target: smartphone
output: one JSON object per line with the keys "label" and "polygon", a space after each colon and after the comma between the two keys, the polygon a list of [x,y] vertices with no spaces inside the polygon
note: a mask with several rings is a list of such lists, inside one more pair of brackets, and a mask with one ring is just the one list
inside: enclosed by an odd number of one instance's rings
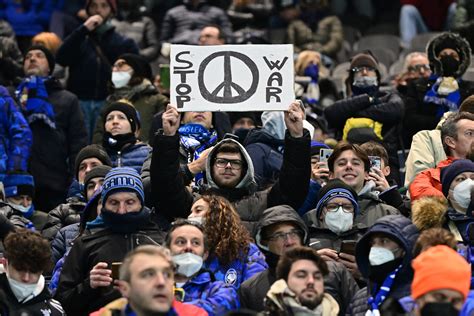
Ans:
{"label": "smartphone", "polygon": [[160,77],[161,87],[166,90],[169,90],[170,88],[170,65],[168,64],[161,64],[159,65],[160,69]]}
{"label": "smartphone", "polygon": [[381,158],[378,156],[369,156],[370,163],[370,167],[372,168],[374,167],[378,169],[379,170],[381,170]]}
{"label": "smartphone", "polygon": [[343,240],[341,244],[340,251],[340,253],[344,253],[346,254],[353,255],[354,257],[355,253],[356,243],[358,243],[354,240]]}
{"label": "smartphone", "polygon": [[333,150],[331,149],[322,148],[321,150],[320,148],[320,156],[319,161],[322,162],[326,163],[327,166],[328,157],[329,158],[333,152]]}
{"label": "smartphone", "polygon": [[120,278],[120,268],[122,264],[122,262],[113,262],[111,265],[112,274],[111,277],[115,280],[119,280]]}

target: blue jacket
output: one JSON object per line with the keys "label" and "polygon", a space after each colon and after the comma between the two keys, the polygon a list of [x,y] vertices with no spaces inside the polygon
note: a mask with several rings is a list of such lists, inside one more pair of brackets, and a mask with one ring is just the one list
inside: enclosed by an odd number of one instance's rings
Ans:
{"label": "blue jacket", "polygon": [[5,87],[0,86],[0,182],[7,172],[16,170],[27,171],[28,163],[32,142],[32,133],[27,122],[21,112],[19,111],[10,95]]}
{"label": "blue jacket", "polygon": [[318,200],[319,189],[320,190],[321,189],[321,185],[317,182],[311,179],[309,184],[309,188],[308,193],[305,200],[298,210],[297,211],[300,216],[304,215],[309,211],[316,208]]}
{"label": "blue jacket", "polygon": [[[122,167],[130,167],[135,169],[140,175],[143,164],[151,150],[151,147],[146,144],[142,143],[136,143],[136,144],[129,146],[122,150],[120,155],[122,162]],[[106,150],[112,162],[112,165],[114,168],[118,166],[119,154],[110,150]]]}
{"label": "blue jacket", "polygon": [[[85,26],[81,25],[65,39],[56,56],[56,61],[63,66],[69,66],[69,76],[67,84],[68,90],[74,93],[81,100],[105,100],[108,94],[107,85],[111,77],[111,67],[120,55],[127,53],[131,53],[138,54],[138,49],[135,43],[131,39],[127,39],[116,33],[113,27],[108,29],[99,39],[95,32],[90,33]],[[100,47],[103,58],[97,52],[96,47]]]}
{"label": "blue jacket", "polygon": [[192,304],[204,309],[208,312],[209,316],[218,315],[225,315],[228,311],[237,310],[240,306],[236,289],[232,286],[226,284],[220,281],[212,281],[211,276],[209,272],[202,272],[184,284],[183,288],[185,292],[184,301],[186,303]]}
{"label": "blue jacket", "polygon": [[79,234],[79,223],[75,223],[64,227],[60,229],[53,240],[51,244],[52,252],[52,259],[55,264],[69,251],[72,246],[73,242]]}
{"label": "blue jacket", "polygon": [[52,0],[28,0],[24,1],[8,0],[0,0],[0,19],[7,20],[11,25],[14,31],[17,36],[33,36],[43,31],[48,27],[53,8]]}
{"label": "blue jacket", "polygon": [[265,260],[265,256],[263,254],[254,243],[250,243],[249,249],[245,257],[245,260],[237,259],[233,261],[225,266],[221,265],[216,257],[208,258],[204,265],[205,268],[214,274],[216,280],[221,281],[234,286],[237,290],[239,288],[241,283],[258,273],[267,269],[268,265]]}

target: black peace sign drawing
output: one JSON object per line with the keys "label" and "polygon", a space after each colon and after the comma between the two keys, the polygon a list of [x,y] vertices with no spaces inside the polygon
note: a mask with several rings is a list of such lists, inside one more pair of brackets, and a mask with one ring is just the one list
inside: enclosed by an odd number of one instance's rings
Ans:
{"label": "black peace sign drawing", "polygon": [[[215,103],[237,103],[245,101],[255,93],[258,85],[259,75],[258,69],[255,63],[247,56],[241,53],[230,51],[220,51],[222,52],[217,52],[210,55],[203,60],[199,67],[198,74],[198,83],[201,95],[208,101]],[[224,80],[211,93],[207,88],[204,82],[204,72],[209,63],[213,60],[220,57],[223,57],[224,67]],[[236,83],[232,81],[231,57],[238,59],[244,63],[249,69],[252,75],[252,82],[249,89],[246,91]],[[217,96],[220,91],[223,91],[223,96]],[[233,95],[232,90],[236,91],[236,95]]]}

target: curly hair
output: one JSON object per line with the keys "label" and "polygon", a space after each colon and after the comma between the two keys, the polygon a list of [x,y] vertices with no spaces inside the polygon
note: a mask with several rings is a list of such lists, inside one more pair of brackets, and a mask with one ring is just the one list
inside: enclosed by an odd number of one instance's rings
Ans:
{"label": "curly hair", "polygon": [[51,249],[47,240],[41,237],[39,233],[24,229],[18,229],[14,232],[8,234],[4,241],[4,256],[15,269],[19,271],[27,271],[33,273],[38,273],[46,270],[52,265],[51,256]]}
{"label": "curly hair", "polygon": [[204,230],[209,244],[210,254],[217,257],[221,264],[227,264],[238,258],[245,257],[249,248],[249,244],[253,241],[247,229],[242,224],[239,216],[232,204],[226,199],[220,196],[209,194],[201,196],[201,199],[209,204],[209,211],[204,215],[205,225]]}

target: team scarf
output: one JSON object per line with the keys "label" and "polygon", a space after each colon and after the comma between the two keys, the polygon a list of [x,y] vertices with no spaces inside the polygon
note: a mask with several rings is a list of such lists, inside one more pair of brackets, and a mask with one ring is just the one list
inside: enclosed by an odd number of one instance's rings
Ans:
{"label": "team scarf", "polygon": [[[430,80],[436,80],[432,87],[426,93],[424,97],[424,103],[433,103],[438,106],[436,114],[436,118],[440,119],[446,111],[457,111],[461,100],[461,97],[459,89],[452,92],[445,96],[438,95],[438,90],[439,86],[443,79],[444,78],[435,75],[430,76]],[[456,79],[459,85],[462,79]]]}
{"label": "team scarf", "polygon": [[[402,268],[402,264],[387,276],[379,290],[374,297],[372,294],[368,299],[368,304],[371,308],[366,312],[365,316],[381,316],[380,312],[378,308],[382,302],[383,302],[390,292],[392,286],[398,271]],[[375,290],[372,293],[377,291],[377,285],[375,284],[373,289]]]}

